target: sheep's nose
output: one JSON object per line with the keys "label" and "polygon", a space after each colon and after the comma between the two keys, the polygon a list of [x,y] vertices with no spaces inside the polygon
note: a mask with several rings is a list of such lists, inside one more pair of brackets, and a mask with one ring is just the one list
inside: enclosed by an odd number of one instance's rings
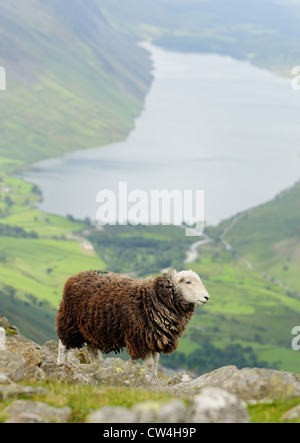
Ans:
{"label": "sheep's nose", "polygon": [[204,296],[204,299],[208,302],[210,298],[209,296]]}

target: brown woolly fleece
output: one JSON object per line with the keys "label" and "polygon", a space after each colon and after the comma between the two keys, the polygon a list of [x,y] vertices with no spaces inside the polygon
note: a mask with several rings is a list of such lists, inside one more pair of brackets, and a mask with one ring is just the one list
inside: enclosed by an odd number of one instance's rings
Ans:
{"label": "brown woolly fleece", "polygon": [[92,344],[104,353],[119,352],[126,348],[129,355],[135,360],[143,358],[152,351],[169,354],[176,350],[180,338],[185,331],[188,323],[192,317],[195,309],[193,304],[186,302],[176,287],[170,274],[166,274],[154,279],[134,279],[113,273],[103,275],[95,271],[89,271],[70,278],[65,284],[64,295],[57,316],[57,332],[60,339],[67,348],[80,348],[86,343]]}

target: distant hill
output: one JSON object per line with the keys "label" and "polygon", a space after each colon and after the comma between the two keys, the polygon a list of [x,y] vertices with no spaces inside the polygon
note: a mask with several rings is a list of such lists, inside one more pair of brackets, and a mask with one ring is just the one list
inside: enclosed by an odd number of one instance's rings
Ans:
{"label": "distant hill", "polygon": [[287,289],[290,295],[300,299],[300,282],[299,278],[300,260],[300,182],[289,189],[282,192],[272,201],[241,214],[240,219],[228,233],[225,238],[233,247],[236,252],[251,262],[256,269],[269,275],[271,279],[280,281]]}
{"label": "distant hill", "polygon": [[133,127],[134,118],[138,116],[143,105],[143,100],[151,82],[150,61],[147,52],[137,46],[135,41],[127,36],[121,34],[109,24],[103,15],[98,0],[27,0],[23,2],[13,0],[0,3],[0,65],[6,69],[7,79],[7,92],[1,93],[0,108],[1,131],[0,150],[0,157],[14,158],[29,163],[42,159],[60,155],[68,151],[98,146],[125,138]]}
{"label": "distant hill", "polygon": [[134,32],[140,36],[151,36],[157,44],[173,50],[192,52],[206,52],[230,55],[235,58],[248,60],[255,64],[266,68],[283,75],[290,75],[292,67],[299,64],[300,49],[298,44],[300,36],[300,3],[284,0],[156,0],[99,0],[111,21],[115,23],[118,28],[130,33]]}

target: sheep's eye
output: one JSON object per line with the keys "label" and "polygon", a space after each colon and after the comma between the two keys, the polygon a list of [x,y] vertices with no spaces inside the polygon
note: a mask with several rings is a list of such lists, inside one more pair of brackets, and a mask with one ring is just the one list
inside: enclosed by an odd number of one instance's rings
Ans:
{"label": "sheep's eye", "polygon": [[193,283],[191,281],[187,281],[186,283],[187,285],[191,285]]}

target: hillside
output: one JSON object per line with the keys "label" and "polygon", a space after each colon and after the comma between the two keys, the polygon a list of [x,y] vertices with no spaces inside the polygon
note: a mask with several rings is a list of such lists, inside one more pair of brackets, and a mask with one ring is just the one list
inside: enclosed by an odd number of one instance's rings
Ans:
{"label": "hillside", "polygon": [[129,0],[125,3],[121,0],[100,0],[108,19],[118,28],[126,32],[134,33],[144,38],[152,38],[154,43],[172,50],[192,52],[204,52],[229,55],[235,58],[247,60],[257,65],[271,70],[281,75],[290,75],[292,67],[299,65],[299,47],[298,43],[300,35],[300,8],[298,2],[294,2],[270,0],[243,0],[145,0]]}
{"label": "hillside", "polygon": [[143,101],[151,81],[149,56],[130,38],[122,35],[110,26],[103,15],[97,1],[67,0],[63,2],[56,0],[30,0],[23,2],[12,0],[0,4],[0,65],[6,68],[7,82],[7,91],[1,94],[0,109],[1,128],[0,153],[1,157],[21,160],[26,163],[31,163],[42,159],[61,155],[69,151],[97,146],[124,139],[133,127],[134,121],[143,106]]}
{"label": "hillside", "polygon": [[149,56],[130,37],[122,35],[109,24],[103,15],[97,1],[69,0],[62,2],[54,0],[29,0],[22,3],[12,0],[0,4],[0,65],[6,68],[7,90],[1,91],[0,102],[1,135],[0,146],[0,309],[17,324],[23,333],[39,342],[56,337],[54,319],[64,282],[71,275],[84,269],[102,269],[106,266],[80,233],[90,225],[43,213],[34,207],[42,198],[40,190],[14,175],[37,160],[61,155],[69,151],[97,146],[124,139],[133,127],[135,118],[140,112],[151,81]]}
{"label": "hillside", "polygon": [[[239,216],[239,220],[227,234],[226,239],[232,246],[237,253],[248,260],[256,270],[267,275],[270,279],[281,283],[290,297],[300,299],[299,269],[300,265],[300,227],[299,223],[300,215],[300,182],[296,185],[280,194],[272,201],[258,207],[245,212]],[[228,223],[228,221],[222,224],[221,227]]]}

